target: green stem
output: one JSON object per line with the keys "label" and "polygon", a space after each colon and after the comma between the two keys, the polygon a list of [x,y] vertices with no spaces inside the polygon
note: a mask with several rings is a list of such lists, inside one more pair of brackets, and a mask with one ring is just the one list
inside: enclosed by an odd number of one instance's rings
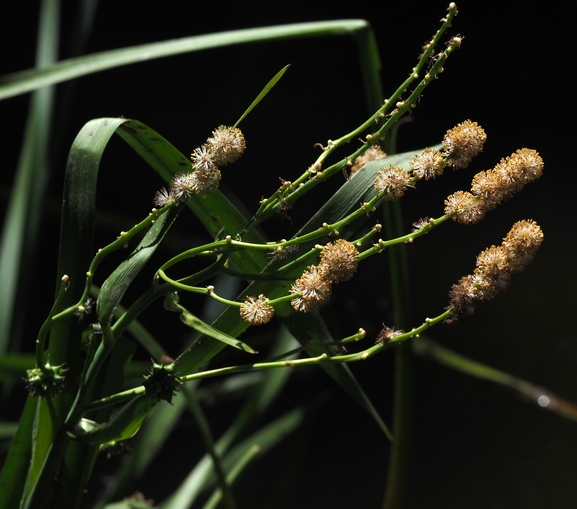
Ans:
{"label": "green stem", "polygon": [[360,352],[342,355],[329,355],[325,353],[314,357],[309,357],[301,359],[290,359],[225,367],[190,374],[179,377],[179,380],[184,383],[192,380],[217,376],[233,373],[256,370],[283,368],[316,365],[323,363],[346,363],[364,361],[373,356],[387,349],[401,344],[413,337],[417,336],[424,331],[450,317],[452,313],[450,309],[440,315],[432,319],[426,319],[422,325],[407,332],[376,344]]}
{"label": "green stem", "polygon": [[[395,358],[393,406],[393,435],[395,439],[393,443],[387,473],[384,509],[394,509],[408,507],[408,499],[410,492],[410,474],[412,441],[413,409],[414,394],[411,345],[406,343],[396,351]],[[407,265],[405,244],[395,245],[389,252],[390,260],[390,275],[393,294],[394,323],[396,328],[403,328],[408,321],[410,306],[408,263]],[[389,208],[385,219],[385,223],[388,237],[396,237],[402,229],[402,214],[399,202],[393,202]]]}

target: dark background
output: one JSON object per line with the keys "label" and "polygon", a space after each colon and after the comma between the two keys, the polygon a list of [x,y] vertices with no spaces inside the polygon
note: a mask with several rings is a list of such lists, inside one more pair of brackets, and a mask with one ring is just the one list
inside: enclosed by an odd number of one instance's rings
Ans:
{"label": "dark background", "polygon": [[[399,129],[399,152],[439,143],[447,129],[468,118],[478,122],[489,136],[484,152],[466,169],[420,185],[403,200],[406,228],[421,216],[440,216],[446,195],[469,187],[472,176],[522,147],[536,148],[545,160],[545,175],[474,226],[447,224],[408,247],[412,282],[413,326],[442,311],[450,285],[473,270],[477,252],[492,244],[498,244],[515,221],[531,217],[542,226],[546,238],[533,265],[513,278],[511,287],[464,322],[432,329],[429,336],[466,355],[545,387],[563,397],[577,402],[577,339],[574,329],[575,246],[574,165],[574,28],[577,3],[462,1],[450,34],[463,34],[463,47],[450,58],[441,77],[427,89],[410,122]],[[248,147],[245,157],[225,171],[224,182],[254,212],[259,199],[278,187],[278,178],[294,179],[318,156],[313,144],[337,137],[356,127],[367,116],[355,46],[347,37],[256,44],[169,57],[79,78],[72,89],[59,88],[49,197],[33,274],[34,281],[52,291],[57,252],[58,206],[67,149],[83,124],[92,118],[121,115],[147,123],[186,154],[203,142],[217,124],[233,124],[263,86],[284,64],[292,67],[273,91],[242,124]],[[416,359],[414,507],[568,508],[577,506],[577,424],[545,411],[504,388],[457,373],[426,360]],[[283,400],[287,404],[311,400],[326,392],[330,398],[294,436],[247,472],[240,507],[378,507],[384,488],[389,446],[369,417],[318,372],[303,370]],[[374,25],[381,54],[385,97],[410,73],[423,44],[436,30],[448,4],[437,0],[425,2],[308,4],[250,2],[103,2],[98,4],[86,53],[223,30],[325,19],[366,18]],[[148,211],[155,191],[163,183],[118,141],[104,157],[100,197],[99,242],[107,242],[121,227],[106,218],[121,213],[121,223],[132,224]],[[338,338],[362,326],[374,337],[383,322],[391,324],[388,287],[378,268],[386,259],[374,257],[351,283],[339,286],[324,311]],[[34,66],[37,2],[4,5],[0,28],[0,72],[4,74]],[[28,94],[0,102],[2,211],[16,166],[29,99]],[[392,352],[351,367],[387,422],[391,423]],[[336,180],[291,211],[292,223],[274,220],[265,232],[273,239],[293,234],[305,218],[340,185]],[[135,487],[158,501],[172,491],[179,479],[161,477],[164,461],[171,461],[169,447],[149,479]],[[75,2],[68,2],[62,9],[62,59],[70,56],[76,11]],[[29,303],[25,341],[34,335],[49,308],[39,295]],[[179,225],[178,237],[194,243],[202,235],[192,219]],[[194,435],[185,422],[180,439]],[[215,412],[216,427],[228,417]]]}

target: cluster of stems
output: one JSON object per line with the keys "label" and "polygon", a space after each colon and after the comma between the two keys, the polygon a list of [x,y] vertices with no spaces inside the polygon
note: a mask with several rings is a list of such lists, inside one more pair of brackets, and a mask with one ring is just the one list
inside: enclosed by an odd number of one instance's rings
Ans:
{"label": "cluster of stems", "polygon": [[[317,160],[294,181],[285,181],[269,198],[263,199],[254,215],[242,230],[204,245],[192,247],[169,260],[156,270],[154,283],[149,291],[134,303],[115,324],[101,323],[104,338],[116,337],[158,296],[167,295],[168,308],[182,313],[184,321],[203,333],[232,344],[232,339],[204,324],[179,305],[173,293],[181,291],[205,294],[238,310],[239,318],[248,325],[264,325],[273,318],[276,307],[289,302],[295,312],[308,313],[329,300],[333,285],[349,281],[360,268],[361,262],[395,244],[412,242],[451,218],[465,224],[477,222],[490,210],[542,174],[543,162],[536,151],[523,148],[490,169],[474,176],[470,192],[459,191],[446,198],[444,215],[417,221],[414,231],[393,239],[377,238],[382,226],[378,224],[356,239],[341,238],[340,232],[347,226],[376,210],[382,202],[399,199],[419,181],[439,177],[446,167],[463,170],[483,148],[487,135],[477,123],[467,120],[448,130],[442,141],[442,150],[427,148],[413,157],[409,165],[390,165],[379,145],[398,120],[414,108],[425,88],[438,76],[451,53],[461,46],[461,37],[452,37],[441,52],[435,53],[435,48],[456,14],[456,6],[451,4],[439,30],[425,46],[417,64],[403,84],[362,124],[344,136],[327,142]],[[529,220],[517,223],[499,247],[493,246],[479,255],[476,270],[451,288],[448,307],[436,317],[426,319],[422,325],[406,332],[385,326],[372,345],[360,352],[343,355],[324,354],[306,359],[282,360],[190,373],[178,373],[178,382],[249,369],[264,369],[329,362],[352,362],[364,359],[417,335],[424,330],[442,321],[449,322],[472,312],[475,302],[490,299],[506,286],[512,273],[519,271],[529,263],[542,240],[542,233],[537,224]],[[58,305],[68,283],[65,275],[52,311],[40,331],[37,343],[37,370],[30,375],[29,385],[41,385],[36,394],[49,394],[54,373],[62,374],[62,367],[52,367],[42,359],[47,335],[54,322],[72,314],[87,314],[94,273],[103,258],[126,243],[174,207],[180,207],[193,196],[210,194],[218,188],[222,175],[219,168],[237,160],[245,150],[245,138],[238,127],[219,126],[191,156],[191,171],[175,175],[169,186],[158,191],[154,199],[155,207],[147,218],[97,253],[89,268],[84,291],[77,304],[62,310]],[[357,178],[360,169],[372,160],[383,160],[375,171],[371,197],[332,224],[319,224],[317,228],[287,240],[272,242],[247,242],[242,238],[264,220],[297,200],[329,177],[349,168],[348,179]],[[263,293],[244,295],[237,300],[226,299],[217,293],[209,280],[220,271],[250,281],[263,279],[280,282],[285,293],[269,298]],[[229,262],[231,254],[265,250],[274,256],[274,262],[258,273],[236,272]],[[146,392],[145,385],[86,405],[75,410],[72,420],[79,418],[86,411],[138,397]],[[168,275],[171,267],[199,256],[215,260],[206,269],[177,280]],[[327,166],[328,159],[337,148],[363,136],[365,141],[347,157]],[[366,333],[360,328],[356,334],[336,342],[342,344],[363,339]],[[320,242],[302,253],[297,253],[297,247],[313,242]],[[105,347],[100,363],[108,351]]]}

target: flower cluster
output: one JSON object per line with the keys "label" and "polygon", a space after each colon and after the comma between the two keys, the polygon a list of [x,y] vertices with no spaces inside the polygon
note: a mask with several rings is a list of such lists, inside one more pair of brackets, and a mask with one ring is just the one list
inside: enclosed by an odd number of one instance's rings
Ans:
{"label": "flower cluster", "polygon": [[352,178],[363,166],[372,161],[377,160],[384,159],[387,154],[378,146],[380,145],[375,144],[368,148],[364,154],[356,158],[350,170],[349,178]]}
{"label": "flower cluster", "polygon": [[239,128],[226,126],[219,126],[212,134],[203,145],[195,149],[191,155],[192,171],[176,174],[171,182],[169,189],[163,188],[158,191],[154,198],[154,206],[161,207],[181,200],[185,200],[196,194],[205,194],[218,188],[221,178],[219,167],[234,162],[241,156],[245,149],[245,139]]}
{"label": "flower cluster", "polygon": [[484,130],[475,122],[467,120],[447,131],[442,143],[445,149],[444,153],[449,158],[446,164],[456,169],[461,169],[467,167],[471,160],[477,155],[482,152],[486,137]]}
{"label": "flower cluster", "polygon": [[268,323],[274,315],[274,308],[268,304],[268,299],[262,294],[257,297],[247,296],[247,299],[240,305],[240,315],[243,320],[254,325],[260,325]]}
{"label": "flower cluster", "polygon": [[[392,201],[402,197],[407,187],[413,187],[417,181],[423,179],[427,180],[433,179],[442,174],[445,166],[451,166],[455,169],[463,168],[467,166],[474,156],[482,152],[486,137],[484,130],[475,122],[468,120],[447,131],[443,140],[444,152],[428,148],[415,155],[411,162],[410,170],[406,171],[399,167],[391,165],[378,172],[375,181],[374,186],[378,193],[383,195],[384,200]],[[358,158],[353,167],[354,169],[361,158]]]}
{"label": "flower cluster", "polygon": [[52,366],[48,363],[41,368],[39,367],[27,370],[27,388],[31,396],[35,397],[38,396],[42,397],[53,396],[62,392],[65,384],[65,374],[67,370],[63,365]]}
{"label": "flower cluster", "polygon": [[412,182],[411,174],[400,167],[394,165],[390,165],[387,167],[378,171],[374,184],[375,188],[379,194],[383,194],[383,199],[387,201],[393,201],[403,196],[406,189],[411,186]]}
{"label": "flower cluster", "polygon": [[493,298],[508,286],[511,274],[522,270],[531,263],[543,239],[543,233],[538,224],[531,220],[523,220],[514,224],[500,246],[491,246],[479,254],[474,272],[464,277],[457,283],[453,285],[449,293],[450,301],[449,307],[453,312],[452,321],[465,314],[469,315],[473,314],[475,301],[485,301]]}
{"label": "flower cluster", "polygon": [[523,148],[518,150],[510,156],[502,160],[491,170],[480,172],[473,178],[471,192],[459,191],[449,196],[445,201],[445,214],[453,216],[454,220],[466,224],[477,222],[483,218],[488,211],[492,210],[500,203],[519,191],[527,184],[537,179],[542,175],[544,163],[537,151],[527,148]]}
{"label": "flower cluster", "polygon": [[414,177],[419,180],[424,178],[426,180],[433,179],[437,176],[442,174],[444,169],[444,156],[438,151],[433,149],[427,148],[419,154],[415,155],[411,163],[411,167]]}
{"label": "flower cluster", "polygon": [[337,284],[342,281],[346,281],[352,278],[358,267],[358,250],[352,243],[345,240],[341,239],[326,245],[321,253],[320,262],[318,266],[309,266],[302,276],[295,281],[291,288],[290,293],[299,295],[290,303],[297,312],[309,312],[327,299],[331,295],[333,283]]}

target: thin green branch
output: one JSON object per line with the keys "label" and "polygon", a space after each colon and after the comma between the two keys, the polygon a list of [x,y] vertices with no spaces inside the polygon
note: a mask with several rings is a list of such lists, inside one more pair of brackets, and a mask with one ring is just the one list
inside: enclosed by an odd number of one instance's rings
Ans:
{"label": "thin green branch", "polygon": [[329,355],[325,353],[311,358],[256,363],[220,368],[195,373],[179,377],[180,382],[185,382],[197,379],[212,377],[232,373],[256,370],[317,365],[323,363],[347,363],[367,360],[374,355],[416,336],[431,327],[447,319],[453,314],[450,309],[440,315],[432,319],[426,319],[422,325],[407,332],[396,336],[387,341],[380,342],[367,349],[356,353],[341,355]]}

